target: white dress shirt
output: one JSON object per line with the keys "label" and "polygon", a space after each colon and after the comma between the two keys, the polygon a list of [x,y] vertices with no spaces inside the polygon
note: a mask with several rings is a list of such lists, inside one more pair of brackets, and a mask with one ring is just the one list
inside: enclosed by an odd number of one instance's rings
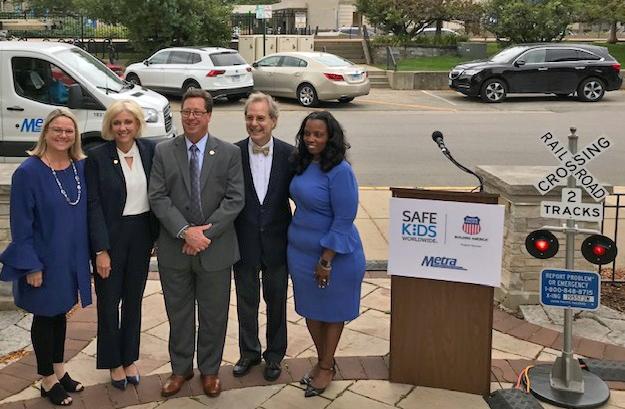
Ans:
{"label": "white dress shirt", "polygon": [[268,143],[259,148],[269,147],[269,154],[265,156],[263,153],[253,153],[252,145],[255,143],[249,138],[248,148],[250,163],[250,168],[255,189],[260,204],[262,205],[267,192],[271,172],[273,153],[273,136]]}
{"label": "white dress shirt", "polygon": [[[125,216],[142,214],[149,211],[149,207],[147,187],[147,180],[140,155],[138,149],[137,144],[134,142],[131,148],[126,154],[117,147],[117,152],[120,159],[121,166],[126,185],[126,200],[122,215]],[[125,158],[132,157],[132,169],[128,164]]]}

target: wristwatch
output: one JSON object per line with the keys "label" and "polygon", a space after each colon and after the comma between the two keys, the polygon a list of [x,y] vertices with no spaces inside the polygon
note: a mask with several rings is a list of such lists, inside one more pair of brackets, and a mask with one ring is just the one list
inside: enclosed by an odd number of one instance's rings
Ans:
{"label": "wristwatch", "polygon": [[327,269],[331,268],[331,262],[325,259],[321,258],[320,258],[318,262],[318,264],[322,267]]}

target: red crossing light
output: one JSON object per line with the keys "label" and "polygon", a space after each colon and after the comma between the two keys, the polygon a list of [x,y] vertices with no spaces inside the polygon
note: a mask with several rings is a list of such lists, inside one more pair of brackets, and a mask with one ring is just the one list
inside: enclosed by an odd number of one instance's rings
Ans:
{"label": "red crossing light", "polygon": [[608,264],[615,260],[617,253],[617,247],[614,241],[605,236],[599,235],[592,235],[583,241],[581,249],[584,258],[591,263],[599,265]]}
{"label": "red crossing light", "polygon": [[525,244],[527,250],[529,254],[536,258],[543,259],[547,259],[556,255],[559,249],[559,243],[557,238],[549,230],[537,230],[532,232],[526,237]]}

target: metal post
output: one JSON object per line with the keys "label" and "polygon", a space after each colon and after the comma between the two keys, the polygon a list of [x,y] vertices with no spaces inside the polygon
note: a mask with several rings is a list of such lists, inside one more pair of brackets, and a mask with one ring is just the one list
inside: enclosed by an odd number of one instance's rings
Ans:
{"label": "metal post", "polygon": [[267,55],[266,54],[266,19],[264,18],[262,19],[263,23],[263,56]]}
{"label": "metal post", "polygon": [[[564,309],[564,323],[563,346],[562,355],[556,359],[551,371],[550,383],[552,388],[564,391],[584,393],[584,384],[582,371],[578,361],[574,359],[572,343],[572,325],[573,313],[571,308]],[[565,268],[569,270],[574,270],[575,236],[575,221],[570,219],[566,223],[566,255]],[[569,151],[571,155],[577,154],[578,137],[576,134],[576,128],[571,127],[569,138]],[[567,188],[576,188],[576,180],[572,175],[567,177]]]}

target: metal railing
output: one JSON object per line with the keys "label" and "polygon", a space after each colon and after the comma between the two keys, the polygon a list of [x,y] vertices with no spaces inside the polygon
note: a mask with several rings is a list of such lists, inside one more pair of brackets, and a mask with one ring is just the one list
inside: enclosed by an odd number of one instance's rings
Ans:
{"label": "metal railing", "polygon": [[[618,245],[619,222],[620,210],[625,208],[625,193],[615,193],[611,195],[616,198],[615,204],[608,204],[605,200],[603,205],[604,211],[604,218],[601,224],[601,228],[602,234],[613,239],[616,244]],[[618,257],[611,263],[611,267],[599,266],[599,271],[603,281],[608,281],[612,283],[621,283],[625,282],[625,274],[622,278],[617,278],[617,271],[625,269],[625,266],[617,267],[617,263]],[[606,231],[606,214],[608,209],[614,209],[614,227],[613,231]],[[611,278],[605,278],[608,274]]]}
{"label": "metal railing", "polygon": [[390,46],[386,46],[386,66],[387,70],[391,70],[396,71],[397,69],[397,63],[393,54]]}

